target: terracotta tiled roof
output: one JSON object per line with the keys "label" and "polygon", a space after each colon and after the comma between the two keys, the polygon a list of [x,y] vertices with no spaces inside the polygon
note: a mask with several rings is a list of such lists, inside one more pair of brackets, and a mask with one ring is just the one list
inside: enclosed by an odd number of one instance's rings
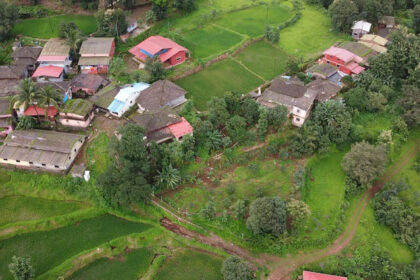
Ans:
{"label": "terracotta tiled roof", "polygon": [[64,68],[63,67],[55,66],[49,65],[51,66],[42,66],[38,67],[34,73],[33,73],[32,77],[52,77],[56,78],[60,77],[64,70]]}

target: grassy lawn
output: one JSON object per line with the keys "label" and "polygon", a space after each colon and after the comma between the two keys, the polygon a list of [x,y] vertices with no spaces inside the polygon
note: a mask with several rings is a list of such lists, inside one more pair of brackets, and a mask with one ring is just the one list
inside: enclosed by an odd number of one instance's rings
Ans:
{"label": "grassy lawn", "polygon": [[154,280],[184,280],[189,279],[212,280],[222,280],[221,269],[223,258],[208,254],[189,250],[178,252],[176,255],[166,259],[162,265],[161,269],[158,272]]}
{"label": "grassy lawn", "polygon": [[261,5],[256,7],[255,7],[225,14],[218,20],[215,23],[235,31],[242,34],[245,34],[251,37],[256,37],[264,35],[265,29],[267,24],[279,24],[286,21],[292,17],[293,15],[289,8],[283,5],[268,6],[266,5]]}
{"label": "grassy lawn", "polygon": [[23,196],[9,196],[0,198],[0,227],[6,224],[20,221],[31,220],[46,218],[65,214],[89,207],[87,204],[71,201],[50,200]]}
{"label": "grassy lawn", "polygon": [[243,37],[237,34],[215,26],[211,25],[201,29],[197,29],[186,33],[184,36],[185,41],[181,43],[190,50],[195,58],[204,59],[208,57],[215,56],[222,53],[228,49],[241,42]]}
{"label": "grassy lawn", "polygon": [[151,227],[148,225],[127,221],[111,215],[102,215],[94,218],[81,221],[73,225],[49,231],[29,233],[21,235],[8,239],[0,241],[0,276],[5,280],[12,279],[7,267],[13,256],[31,257],[32,263],[36,271],[36,275],[41,275],[50,269],[60,264],[67,259],[85,250],[91,249],[110,240],[135,232],[141,232]]}
{"label": "grassy lawn", "polygon": [[107,136],[106,132],[101,132],[95,139],[88,147],[86,151],[87,159],[87,164],[91,169],[93,173],[92,175],[96,175],[96,176],[105,171],[106,167],[109,165],[110,161],[108,150],[109,137]]}
{"label": "grassy lawn", "polygon": [[95,279],[108,280],[120,279],[129,280],[136,280],[145,273],[150,264],[150,263],[153,258],[153,252],[145,248],[140,248],[110,259],[104,258],[98,260],[90,264],[73,274],[69,279],[74,280],[97,280]]}
{"label": "grassy lawn", "polygon": [[[189,210],[189,213],[196,213],[211,198],[215,203],[217,213],[222,213],[224,209],[228,210],[231,205],[239,199],[248,199],[250,202],[257,198],[256,189],[261,188],[265,196],[279,196],[285,198],[290,195],[292,188],[292,183],[291,178],[297,165],[290,161],[285,162],[276,160],[271,160],[267,161],[253,161],[246,165],[237,167],[233,172],[225,173],[224,177],[217,186],[201,186],[187,187],[174,194],[171,198],[181,210]],[[228,189],[234,188],[234,192],[229,195]]]}
{"label": "grassy lawn", "polygon": [[361,137],[365,139],[374,139],[376,140],[382,130],[390,129],[395,118],[393,115],[385,113],[381,114],[373,113],[362,113],[353,118],[353,123],[360,129]]}
{"label": "grassy lawn", "polygon": [[312,58],[323,53],[321,52],[338,41],[349,40],[351,36],[345,35],[335,34],[332,30],[331,20],[327,14],[321,9],[314,6],[305,5],[304,9],[302,11],[302,16],[296,23],[289,27],[284,29],[280,33],[280,39],[279,46],[285,50],[289,55],[302,56],[306,59]]}
{"label": "grassy lawn", "polygon": [[48,39],[49,38],[58,37],[58,29],[60,24],[64,22],[74,22],[80,29],[85,35],[87,35],[95,31],[96,31],[96,21],[94,16],[80,15],[61,15],[57,16],[53,16],[42,18],[38,18],[23,20],[17,23],[14,28],[14,33],[36,38]]}
{"label": "grassy lawn", "polygon": [[345,175],[341,167],[341,159],[345,153],[332,148],[328,155],[323,156],[317,155],[309,160],[307,167],[309,171],[309,177],[307,181],[307,185],[302,190],[302,197],[309,207],[312,213],[306,226],[311,229],[310,238],[322,238],[335,229],[335,224],[340,211],[339,211],[344,199],[345,190],[344,187]]}
{"label": "grassy lawn", "polygon": [[235,57],[239,60],[247,67],[258,74],[268,80],[272,79],[285,71],[286,65],[288,58],[287,54],[282,50],[274,46],[266,41],[261,41],[247,47],[244,51],[241,52]]}
{"label": "grassy lawn", "polygon": [[193,98],[195,107],[200,110],[207,110],[207,102],[210,100],[212,96],[216,96],[220,97],[225,95],[226,92],[234,90],[245,93],[250,91],[262,83],[263,81],[245,69],[239,64],[231,59],[228,59],[212,65],[205,70],[176,81],[176,83],[182,87],[188,92],[187,97],[189,98]]}

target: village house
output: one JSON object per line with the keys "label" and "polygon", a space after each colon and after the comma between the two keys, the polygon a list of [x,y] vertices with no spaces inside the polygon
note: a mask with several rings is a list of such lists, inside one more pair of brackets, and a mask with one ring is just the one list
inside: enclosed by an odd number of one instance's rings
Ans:
{"label": "village house", "polygon": [[73,79],[70,84],[71,90],[73,94],[74,94],[81,91],[88,95],[92,95],[99,91],[102,88],[109,84],[109,81],[103,77],[99,75],[91,74],[80,74],[73,78]]}
{"label": "village house", "polygon": [[13,129],[12,124],[12,115],[10,111],[10,98],[5,97],[7,98],[0,98],[0,137],[4,137],[8,135]]}
{"label": "village house", "polygon": [[71,99],[65,102],[61,109],[59,113],[58,121],[61,125],[78,129],[86,129],[90,124],[94,117],[93,103],[91,101],[84,99],[77,98],[75,99]]}
{"label": "village house", "polygon": [[64,79],[64,68],[59,66],[49,65],[45,66],[41,66],[36,69],[32,76],[34,78],[36,78],[37,83],[52,82],[62,82]]}
{"label": "village house", "polygon": [[345,49],[333,46],[323,52],[324,56],[322,60],[325,64],[326,63],[330,64],[336,67],[342,72],[349,75],[359,74],[366,69],[358,64],[361,63],[365,60],[363,58]]}
{"label": "village house", "polygon": [[57,39],[53,38],[48,40],[44,46],[38,59],[39,64],[40,63],[39,67],[51,66],[55,66],[63,68],[63,69],[66,74],[69,70],[72,62],[70,55],[70,48],[63,39]]}
{"label": "village house", "polygon": [[358,40],[364,35],[370,32],[372,24],[368,22],[361,20],[353,23],[352,30],[352,35],[353,39]]}
{"label": "village house", "polygon": [[37,60],[42,50],[42,47],[36,46],[23,46],[25,47],[20,47],[14,50],[12,54],[12,58],[14,59],[14,64],[16,65],[20,65],[25,66],[28,71],[31,72],[35,70],[38,64]]}
{"label": "village house", "polygon": [[345,76],[345,74],[340,72],[338,69],[330,64],[326,63],[321,63],[319,64],[315,64],[306,70],[306,72],[309,76],[330,81],[330,82],[335,84],[341,87],[342,85],[341,79]]}
{"label": "village house", "polygon": [[66,100],[72,97],[70,85],[71,81],[65,80],[63,81],[57,82],[47,81],[40,83],[37,85],[41,88],[52,87],[57,90],[58,93],[62,96],[62,100],[61,103],[67,102],[66,101]]}
{"label": "village house", "polygon": [[306,119],[309,117],[311,109],[317,94],[316,92],[308,89],[303,82],[281,77],[278,77],[272,81],[271,85],[263,92],[262,96],[257,99],[257,102],[266,107],[271,108],[281,105],[287,107],[288,111],[292,116],[292,124],[299,127],[303,125]]}
{"label": "village house", "polygon": [[303,271],[303,280],[347,280],[347,277],[344,277],[332,275],[320,273],[318,273],[307,271]]}
{"label": "village house", "polygon": [[139,82],[141,83],[135,83],[124,87],[120,89],[118,93],[112,102],[107,109],[113,115],[121,118],[123,114],[129,110],[132,106],[136,105],[136,101],[137,97],[141,94],[141,92],[148,88],[150,85],[145,83]]}
{"label": "village house", "polygon": [[[30,105],[24,110],[23,115],[41,119],[44,120],[48,120],[52,122],[55,122],[55,116],[57,116],[58,112],[57,108],[54,106],[45,107],[41,107],[36,105]],[[17,114],[20,115],[22,114]]]}
{"label": "village house", "polygon": [[115,42],[114,38],[94,37],[90,37],[83,42],[79,52],[80,56],[78,64],[82,73],[87,74],[105,74],[108,72],[110,61],[111,61],[115,51]]}
{"label": "village house", "polygon": [[185,90],[174,83],[168,80],[160,80],[155,82],[149,87],[142,92],[136,101],[139,109],[137,110],[141,113],[146,112],[154,112],[159,110],[164,107],[175,108],[185,103],[188,100],[185,98],[186,92]]}
{"label": "village house", "polygon": [[37,170],[60,173],[62,174],[68,171],[84,143],[85,139],[84,135],[65,133],[53,131],[31,129],[33,130],[16,130],[9,134],[0,148],[0,164],[4,166],[14,166],[22,169]]}
{"label": "village house", "polygon": [[28,76],[28,71],[25,66],[17,65],[7,65],[5,66],[0,66],[0,97],[11,96],[15,95],[19,89],[20,80]]}
{"label": "village house", "polygon": [[358,42],[370,48],[377,53],[386,53],[387,50],[386,46],[388,42],[388,40],[378,35],[369,34],[365,34]]}
{"label": "village house", "polygon": [[309,115],[315,100],[322,101],[328,100],[334,97],[340,91],[341,87],[327,80],[317,79],[306,85],[301,81],[293,77],[291,78],[287,76],[282,76],[273,80],[271,84],[256,101],[265,107],[272,108],[281,105],[286,107],[289,113],[292,117],[292,124],[299,127],[303,125]]}
{"label": "village house", "polygon": [[112,85],[112,84],[108,86],[103,88],[93,95],[88,97],[89,100],[94,103],[95,107],[102,110],[103,111],[108,112],[108,108],[114,100],[119,91],[120,91],[121,87],[117,85]]}
{"label": "village house", "polygon": [[186,60],[189,55],[189,50],[181,46],[169,39],[165,38],[161,36],[151,36],[137,45],[131,48],[129,52],[134,55],[134,60],[140,64],[140,68],[144,67],[145,62],[147,57],[151,58],[158,57],[165,67],[172,67],[182,63]]}
{"label": "village house", "polygon": [[384,38],[388,38],[389,34],[397,27],[396,24],[395,18],[391,16],[383,16],[378,22],[378,35]]}
{"label": "village house", "polygon": [[166,107],[156,112],[149,112],[141,114],[137,114],[133,116],[132,120],[137,124],[142,127],[146,130],[147,139],[146,139],[148,143],[152,142],[156,142],[158,144],[174,140],[178,141],[182,141],[183,137],[193,134],[193,128],[185,118],[181,117],[172,109]]}

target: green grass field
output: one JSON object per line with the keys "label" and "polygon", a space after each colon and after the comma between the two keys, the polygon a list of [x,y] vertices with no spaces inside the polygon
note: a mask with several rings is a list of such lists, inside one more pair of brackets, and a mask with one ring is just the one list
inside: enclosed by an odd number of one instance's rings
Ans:
{"label": "green grass field", "polygon": [[296,23],[289,27],[284,29],[280,33],[280,39],[279,46],[285,50],[289,55],[302,56],[306,59],[313,58],[322,54],[322,51],[326,49],[338,41],[351,40],[350,36],[337,34],[333,32],[330,17],[320,8],[313,6],[305,5],[305,7],[302,11],[302,16]]}
{"label": "green grass field", "polygon": [[96,21],[94,16],[80,15],[61,15],[57,16],[51,16],[43,18],[37,18],[22,20],[16,24],[13,30],[15,34],[20,34],[31,37],[36,38],[46,39],[56,37],[58,37],[58,29],[60,24],[66,22],[74,22],[80,29],[85,35],[87,35],[95,31],[96,31]]}
{"label": "green grass field", "polygon": [[279,24],[286,21],[292,17],[293,15],[292,11],[287,7],[283,5],[268,6],[266,5],[261,5],[256,7],[228,13],[224,15],[214,23],[218,25],[223,26],[230,29],[242,34],[246,34],[252,38],[264,35],[265,29],[267,24]]}
{"label": "green grass field", "polygon": [[105,280],[113,280],[117,279],[132,280],[136,280],[147,271],[148,268],[153,257],[153,252],[145,248],[140,248],[120,255],[112,258],[113,259],[103,258],[96,261],[79,270],[68,279],[73,280],[94,280],[98,279]]}
{"label": "green grass field", "polygon": [[191,31],[185,33],[184,36],[185,40],[181,43],[190,50],[194,58],[203,59],[220,54],[243,40],[243,37],[235,33],[226,30],[221,28],[210,25],[204,28]]}
{"label": "green grass field", "polygon": [[340,208],[344,200],[345,189],[344,188],[345,175],[341,167],[341,159],[345,153],[332,148],[329,154],[324,156],[317,155],[310,159],[307,166],[309,173],[306,186],[302,190],[302,198],[308,205],[312,213],[306,226],[311,229],[310,236],[314,238],[321,238],[330,232],[335,229],[335,223],[339,214]]}
{"label": "green grass field", "polygon": [[212,280],[222,280],[223,278],[221,274],[221,268],[223,260],[221,257],[215,256],[208,254],[190,250],[186,250],[177,253],[176,255],[166,259],[163,263],[154,280],[184,280],[189,279]]}
{"label": "green grass field", "polygon": [[50,200],[45,199],[21,196],[9,196],[0,198],[0,226],[10,223],[21,221],[32,220],[46,218],[60,215],[64,215],[75,211],[89,207],[89,205],[83,203],[70,201]]}
{"label": "green grass field", "polygon": [[240,61],[247,67],[265,79],[270,80],[284,72],[286,68],[286,64],[288,60],[288,55],[282,50],[266,41],[261,41],[251,45],[237,55],[236,54],[236,58]]}
{"label": "green grass field", "polygon": [[97,246],[113,239],[135,232],[141,232],[151,227],[145,224],[132,222],[118,218],[114,216],[106,214],[90,219],[81,221],[73,225],[49,231],[37,232],[19,235],[10,239],[0,240],[0,275],[3,280],[12,279],[7,266],[10,263],[12,256],[30,257],[33,265],[36,271],[36,275],[40,275],[52,268],[60,264],[67,259],[85,250],[93,249]]}
{"label": "green grass field", "polygon": [[214,96],[222,97],[226,92],[234,90],[245,93],[250,91],[262,83],[263,81],[245,69],[239,64],[231,59],[228,59],[212,65],[205,70],[176,81],[176,83],[182,87],[188,92],[187,97],[192,98],[197,109],[202,110],[207,110],[207,102]]}

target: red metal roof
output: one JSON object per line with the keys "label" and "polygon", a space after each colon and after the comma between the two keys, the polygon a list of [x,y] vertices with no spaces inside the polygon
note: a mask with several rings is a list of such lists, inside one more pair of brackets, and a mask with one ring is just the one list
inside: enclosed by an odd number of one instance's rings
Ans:
{"label": "red metal roof", "polygon": [[53,62],[65,62],[67,56],[56,56],[40,55],[37,61],[42,62],[42,61]]}
{"label": "red metal roof", "polygon": [[334,56],[342,60],[346,63],[351,62],[349,61],[354,61],[358,63],[362,62],[363,60],[362,58],[355,54],[345,49],[339,48],[333,46],[323,52],[324,55],[327,55]]}
{"label": "red metal roof", "polygon": [[183,116],[182,119],[180,122],[173,124],[169,125],[168,127],[171,133],[178,139],[193,132],[193,128],[189,123]]}
{"label": "red metal roof", "polygon": [[143,61],[148,57],[139,50],[141,49],[153,55],[164,49],[170,49],[165,53],[161,54],[160,57],[161,62],[165,62],[180,51],[190,52],[186,48],[179,45],[173,41],[167,38],[160,36],[152,36],[135,46],[130,49],[129,52],[139,59]]}
{"label": "red metal roof", "polygon": [[303,271],[303,280],[347,280],[347,277],[336,276],[327,274],[318,273],[307,271]]}
{"label": "red metal roof", "polygon": [[[35,106],[37,105],[31,105],[33,106],[28,106],[26,110],[24,111],[24,115],[29,116],[45,116],[45,112],[46,108]],[[48,108],[48,115],[49,117],[53,117],[58,114],[57,113],[58,111],[56,107],[52,106],[51,106],[49,107]]]}
{"label": "red metal roof", "polygon": [[40,76],[47,77],[52,77],[56,78],[60,77],[60,76],[64,70],[64,68],[63,67],[55,66],[41,66],[36,69],[37,70],[33,73],[32,77],[42,77]]}
{"label": "red metal roof", "polygon": [[360,74],[361,72],[365,70],[365,68],[361,66],[354,62],[351,62],[345,66],[351,71],[356,74]]}

